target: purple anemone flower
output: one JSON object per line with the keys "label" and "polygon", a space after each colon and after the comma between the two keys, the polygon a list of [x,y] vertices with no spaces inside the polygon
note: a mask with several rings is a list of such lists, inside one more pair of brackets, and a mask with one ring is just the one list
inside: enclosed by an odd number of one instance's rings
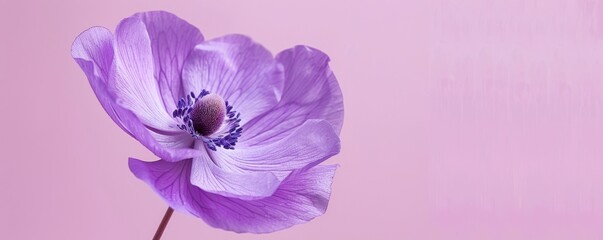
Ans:
{"label": "purple anemone flower", "polygon": [[339,136],[343,121],[343,102],[341,90],[328,64],[329,57],[319,50],[305,46],[297,46],[280,52],[275,57],[262,46],[243,35],[229,35],[206,41],[198,29],[175,15],[165,12],[143,12],[121,20],[114,33],[102,27],[93,27],[80,34],[73,43],[72,56],[85,73],[93,90],[104,109],[116,124],[155,154],[160,160],[150,162],[129,158],[129,167],[134,175],[146,183],[175,210],[201,218],[211,226],[237,232],[265,233],[283,229],[293,225],[306,222],[325,213],[329,201],[332,179],[337,166],[318,165],[341,150]]}

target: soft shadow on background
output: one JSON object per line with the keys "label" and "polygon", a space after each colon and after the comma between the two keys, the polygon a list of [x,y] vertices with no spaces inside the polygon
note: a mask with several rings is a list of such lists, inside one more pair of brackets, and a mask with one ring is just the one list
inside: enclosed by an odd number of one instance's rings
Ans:
{"label": "soft shadow on background", "polygon": [[98,25],[113,29],[121,19],[143,10],[169,10],[199,28],[208,40],[229,33],[247,34],[275,53],[300,43],[325,50],[344,93],[345,111],[341,153],[326,162],[341,164],[336,175],[328,213],[311,222],[269,235],[235,234],[207,226],[199,219],[176,212],[163,238],[167,239],[594,239],[603,235],[597,224],[603,220],[601,158],[603,91],[603,4],[596,1],[430,1],[165,1],[151,0],[115,1],[0,1],[0,109],[4,112],[0,118],[2,165],[0,169],[0,239],[150,239],[167,206],[128,170],[126,158],[130,156],[151,160],[157,158],[122,131],[107,116],[96,99],[84,75],[70,55],[71,42],[82,30]]}

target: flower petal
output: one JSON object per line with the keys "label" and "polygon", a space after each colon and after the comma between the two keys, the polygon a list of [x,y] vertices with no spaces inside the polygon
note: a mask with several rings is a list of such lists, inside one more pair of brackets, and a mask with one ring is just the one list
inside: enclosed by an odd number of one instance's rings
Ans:
{"label": "flower petal", "polygon": [[128,164],[131,172],[138,178],[145,182],[167,202],[169,206],[178,211],[184,212],[188,212],[188,206],[193,203],[194,199],[191,198],[191,190],[200,191],[200,189],[190,183],[190,170],[192,159],[176,162],[171,162],[160,160],[153,162],[147,162],[132,158],[129,158]]}
{"label": "flower petal", "polygon": [[281,140],[267,144],[255,146],[242,146],[238,147],[234,150],[222,150],[211,153],[216,162],[235,166],[243,170],[256,171],[290,171],[319,164],[330,157],[340,152],[340,140],[330,124],[326,121],[322,120],[308,120],[289,135]]}
{"label": "flower petal", "polygon": [[[151,151],[157,156],[166,160],[174,162],[192,158],[200,155],[202,152],[184,145],[185,142],[175,142],[173,137],[181,137],[181,135],[170,136],[158,134],[151,131],[145,126],[140,121],[132,112],[116,104],[114,109],[121,120],[124,126],[131,135],[135,137],[138,141]],[[107,92],[104,88],[103,91]]]}
{"label": "flower petal", "polygon": [[274,59],[269,51],[246,36],[238,35],[228,35],[223,37],[198,44],[185,62],[182,74],[186,93],[191,92],[198,93],[203,89],[221,96],[233,106],[235,110],[241,113],[242,124],[276,105],[280,97],[283,85],[282,67]]}
{"label": "flower petal", "polygon": [[114,43],[115,51],[115,61],[112,70],[113,77],[109,78],[108,85],[116,95],[116,102],[135,113],[142,123],[151,128],[163,132],[179,132],[175,121],[167,111],[162,99],[159,89],[158,83],[154,77],[154,65],[150,42],[144,23],[139,19],[135,17],[130,17],[121,21],[116,30]]}
{"label": "flower petal", "polygon": [[[192,160],[192,171],[190,180],[192,184],[206,191],[228,197],[233,197],[247,200],[263,198],[272,195],[279,185],[281,181],[273,174],[269,172],[233,172],[222,169],[215,164],[208,154],[204,154]],[[205,144],[201,142],[200,144]]]}
{"label": "flower petal", "polygon": [[99,101],[106,112],[117,125],[125,131],[129,133],[123,125],[114,110],[114,103],[110,96],[99,90],[99,88],[105,88],[114,56],[112,40],[113,38],[112,34],[108,29],[101,27],[92,27],[79,35],[72,44],[72,56],[82,69],[86,75],[93,90]]}
{"label": "flower petal", "polygon": [[[104,109],[113,120],[126,132],[135,138],[159,157],[172,161],[176,161],[194,157],[200,154],[200,151],[191,149],[184,147],[186,141],[175,141],[173,137],[181,137],[176,135],[172,136],[165,136],[149,131],[138,119],[132,112],[115,103],[115,97],[113,93],[108,90],[108,85],[113,59],[112,35],[107,29],[99,27],[94,27],[84,32],[77,37],[72,46],[72,56],[80,66],[86,74],[92,88]],[[193,142],[188,142],[189,146]]]}
{"label": "flower petal", "polygon": [[226,197],[206,192],[189,183],[191,160],[172,163],[160,160],[155,162],[145,162],[131,158],[129,162],[130,169],[137,177],[145,182],[165,200],[172,208],[201,218],[211,226],[237,232],[265,233],[284,229],[297,224],[303,223],[323,214],[327,208],[330,196],[332,179],[337,166],[317,166],[304,171],[296,171],[286,179],[272,196],[255,200],[244,200]]}
{"label": "flower petal", "polygon": [[184,20],[171,13],[163,11],[154,11],[135,14],[135,17],[141,19],[145,26],[149,36],[154,61],[154,75],[158,82],[161,95],[168,111],[176,108],[175,103],[184,95],[181,84],[181,75],[182,67],[186,58],[196,45],[204,40],[203,36],[198,29]]}
{"label": "flower petal", "polygon": [[306,46],[297,46],[279,53],[276,57],[277,61],[284,65],[285,83],[281,100],[276,107],[243,126],[245,130],[240,140],[242,144],[251,145],[264,144],[276,141],[287,136],[308,119],[322,119],[328,121],[333,127],[335,131],[339,136],[343,121],[343,97],[338,83],[328,64],[330,58],[320,51]]}

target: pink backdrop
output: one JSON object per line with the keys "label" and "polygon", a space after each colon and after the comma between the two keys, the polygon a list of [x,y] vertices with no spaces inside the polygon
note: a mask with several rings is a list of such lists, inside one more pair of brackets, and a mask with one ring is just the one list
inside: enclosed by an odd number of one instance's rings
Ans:
{"label": "pink backdrop", "polygon": [[81,31],[98,24],[113,29],[120,20],[138,11],[161,9],[171,11],[199,27],[208,39],[229,33],[248,34],[274,52],[302,43],[320,48],[332,57],[332,67],[339,79],[345,96],[346,117],[342,135],[342,152],[327,162],[340,164],[327,214],[311,222],[269,235],[236,234],[208,227],[200,220],[176,212],[163,238],[168,239],[600,239],[603,235],[602,141],[603,137],[603,3],[589,0],[573,1],[327,1],[170,1],[148,0],[122,1],[38,0],[0,1],[0,131],[0,150],[2,157],[0,171],[0,239],[150,239],[167,206],[127,169],[127,157],[156,158],[120,130],[102,110],[84,76],[69,54],[71,42]]}

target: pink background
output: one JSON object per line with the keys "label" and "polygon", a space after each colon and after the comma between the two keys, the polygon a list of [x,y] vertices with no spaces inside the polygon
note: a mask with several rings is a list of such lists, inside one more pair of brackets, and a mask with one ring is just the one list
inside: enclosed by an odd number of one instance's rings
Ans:
{"label": "pink background", "polygon": [[167,206],[148,187],[128,172],[127,156],[155,159],[148,151],[120,130],[102,110],[84,76],[70,56],[71,41],[82,31],[97,24],[113,29],[120,20],[138,11],[163,9],[174,13],[199,27],[208,39],[235,32],[249,35],[275,53],[296,44],[309,44],[328,53],[345,95],[346,117],[342,135],[342,152],[327,162],[340,164],[327,214],[311,222],[269,235],[236,234],[209,227],[200,220],[176,212],[163,239],[602,239],[603,231],[602,141],[603,137],[603,2],[587,0],[577,1],[331,1],[170,1],[148,0],[124,1],[32,0],[16,1],[0,0],[0,131],[1,168],[0,173],[0,239],[150,239]]}

